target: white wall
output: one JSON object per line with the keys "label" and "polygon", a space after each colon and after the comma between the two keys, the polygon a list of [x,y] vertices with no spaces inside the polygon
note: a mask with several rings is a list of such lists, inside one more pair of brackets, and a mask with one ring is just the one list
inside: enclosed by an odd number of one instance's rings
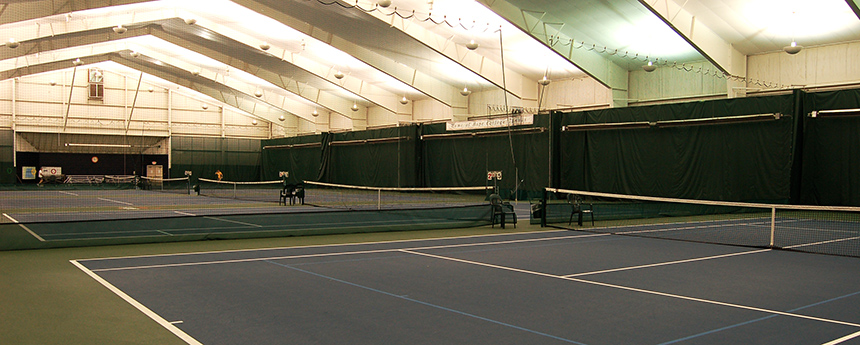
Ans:
{"label": "white wall", "polygon": [[[759,55],[749,56],[748,61],[748,74],[751,79],[755,79],[776,82],[783,85],[798,87],[811,87],[860,82],[860,63],[858,59],[860,55],[860,42],[856,42],[818,47],[807,47],[795,55],[789,55],[782,51]],[[753,88],[759,86],[753,84],[747,86]]]}
{"label": "white wall", "polygon": [[[20,132],[153,136],[165,137],[171,134],[205,136],[232,136],[264,139],[271,136],[270,124],[258,118],[258,125],[252,125],[252,118],[230,108],[219,108],[216,103],[193,98],[179,90],[167,90],[161,87],[143,84],[135,102],[138,80],[105,71],[105,88],[103,100],[88,100],[87,79],[87,69],[81,68],[75,75],[74,90],[70,89],[72,71],[60,71],[0,81],[0,128],[13,128]],[[297,126],[294,120],[276,125],[288,127],[281,131],[295,133]]]}
{"label": "white wall", "polygon": [[[467,97],[460,96],[454,87],[453,106],[432,99],[410,100],[404,105],[398,102],[394,112],[375,107],[365,108],[345,116],[321,110],[318,117],[301,118],[286,116],[283,122],[272,116],[268,122],[259,117],[255,126],[250,115],[229,107],[221,108],[214,100],[178,88],[170,90],[143,82],[135,103],[136,78],[105,71],[105,100],[89,100],[87,96],[87,68],[79,68],[69,102],[72,69],[0,81],[0,129],[14,129],[19,132],[147,136],[166,137],[170,135],[238,137],[263,139],[339,130],[356,130],[414,122],[465,120],[469,117],[499,113],[488,109],[488,104],[497,108],[505,104],[505,93],[500,90],[473,93]],[[744,84],[713,76],[704,62],[685,66],[689,71],[663,66],[650,73],[639,69],[629,72],[628,90],[610,90],[589,77],[553,81],[543,89],[536,82],[512,78],[509,82],[519,96],[507,95],[507,105],[545,110],[560,109],[584,109],[639,102],[688,100],[742,96],[744,88],[767,88],[750,82]],[[860,83],[860,64],[856,60],[860,53],[860,42],[818,47],[808,47],[794,56],[781,51],[739,58],[737,64],[745,64],[748,78],[778,84],[781,88],[825,86]],[[309,109],[298,109],[295,114],[309,113]]]}

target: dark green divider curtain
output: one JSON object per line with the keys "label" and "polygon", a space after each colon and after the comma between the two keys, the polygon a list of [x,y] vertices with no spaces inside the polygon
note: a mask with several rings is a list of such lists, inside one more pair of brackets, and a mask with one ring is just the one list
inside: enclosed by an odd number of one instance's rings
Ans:
{"label": "dark green divider curtain", "polygon": [[[320,181],[344,184],[385,187],[414,187],[419,183],[418,176],[419,157],[418,150],[420,146],[418,138],[419,126],[402,126],[398,127],[355,132],[331,133],[324,144],[320,168]],[[385,142],[360,142],[367,139],[386,140]]]}
{"label": "dark green divider curtain", "polygon": [[[825,117],[812,118],[804,116],[804,148],[802,170],[802,184],[801,203],[805,204],[835,206],[860,206],[860,145],[860,117],[829,118]],[[805,95],[803,111],[805,115],[815,110],[855,109],[860,108],[860,90],[844,90],[831,92],[809,93]]]}
{"label": "dark green divider curtain", "polygon": [[215,172],[221,170],[224,181],[259,181],[261,177],[261,163],[260,140],[227,138],[189,137],[177,136],[172,139],[172,167],[170,171],[170,177],[183,177],[185,171],[193,171],[192,179],[201,178],[216,179]]}
{"label": "dark green divider curtain", "polygon": [[13,131],[9,130],[0,131],[0,184],[12,184],[18,182],[18,172],[15,171],[14,162]]}
{"label": "dark green divider curtain", "polygon": [[[262,143],[263,147],[262,154],[262,174],[264,180],[276,180],[281,179],[278,172],[285,171],[289,172],[288,183],[299,183],[306,180],[312,181],[316,181],[319,174],[320,158],[320,144],[322,140],[322,135],[305,136],[268,140]],[[299,145],[303,144],[318,144],[314,146],[297,147],[289,148],[285,147],[275,148],[266,148],[266,146]]]}
{"label": "dark green divider curtain", "polygon": [[[561,188],[640,195],[718,200],[788,202],[791,194],[791,174],[794,141],[792,118],[787,117],[776,121],[706,126],[565,132],[558,134],[559,152],[559,182]],[[678,120],[769,113],[776,112],[793,116],[793,95],[786,95],[628,108],[561,114],[561,126],[572,124]]]}
{"label": "dark green divider curtain", "polygon": [[[542,190],[547,184],[549,179],[549,131],[526,133],[511,132],[510,137],[503,129],[495,128],[490,131],[498,131],[503,133],[484,136],[480,135],[462,138],[444,138],[424,139],[424,153],[425,161],[424,174],[425,184],[429,187],[451,187],[494,186],[494,181],[487,181],[487,171],[502,171],[502,180],[495,182],[504,198],[513,198],[511,192],[516,188],[520,193],[516,198],[523,199],[539,198]],[[527,127],[516,127],[511,130],[527,129],[533,127],[547,128],[549,116],[535,116],[535,125]],[[425,126],[424,134],[445,134],[445,124]],[[522,181],[517,189],[517,179]]]}

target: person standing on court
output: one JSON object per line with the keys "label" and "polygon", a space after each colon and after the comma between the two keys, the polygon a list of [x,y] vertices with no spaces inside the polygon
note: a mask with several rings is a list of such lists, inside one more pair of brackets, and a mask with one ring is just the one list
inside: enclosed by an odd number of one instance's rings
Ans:
{"label": "person standing on court", "polygon": [[215,174],[217,178],[218,181],[221,181],[223,177],[223,173],[219,170],[216,170]]}
{"label": "person standing on court", "polygon": [[39,181],[38,185],[40,186],[42,185],[44,181],[43,178],[43,174],[42,169],[38,169],[38,175]]}

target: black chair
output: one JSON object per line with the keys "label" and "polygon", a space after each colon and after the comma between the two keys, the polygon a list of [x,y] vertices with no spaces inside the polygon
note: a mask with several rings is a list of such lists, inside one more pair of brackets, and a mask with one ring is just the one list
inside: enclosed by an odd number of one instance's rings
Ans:
{"label": "black chair", "polygon": [[513,220],[514,225],[516,228],[517,221],[517,217],[513,207],[510,203],[503,201],[501,197],[497,194],[491,194],[489,198],[492,210],[492,226],[495,226],[497,217],[500,217],[500,222],[501,228],[505,228],[506,218],[507,215],[511,215]]}
{"label": "black chair", "polygon": [[279,204],[280,206],[282,204],[286,206],[288,198],[290,201],[291,206],[292,205],[294,200],[295,190],[296,189],[295,185],[290,184],[286,184],[280,192],[279,199]]}
{"label": "black chair", "polygon": [[299,185],[301,184],[295,186],[293,190],[292,197],[290,198],[290,202],[291,206],[295,202],[300,202],[302,206],[303,204],[304,206],[305,191],[302,185]]}
{"label": "black chair", "polygon": [[591,217],[592,226],[594,226],[593,205],[583,203],[582,197],[574,194],[567,194],[567,201],[571,206],[571,213],[569,221],[569,225],[571,225],[574,214],[578,214],[578,225],[581,226],[583,225],[583,215],[587,214]]}

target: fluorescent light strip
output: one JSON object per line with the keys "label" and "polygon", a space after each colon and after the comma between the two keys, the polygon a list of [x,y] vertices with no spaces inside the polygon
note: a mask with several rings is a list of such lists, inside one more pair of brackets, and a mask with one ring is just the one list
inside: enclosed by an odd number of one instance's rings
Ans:
{"label": "fluorescent light strip", "polygon": [[756,122],[776,120],[780,119],[783,115],[779,113],[772,113],[768,114],[747,115],[737,116],[720,117],[712,118],[690,119],[683,120],[659,121],[655,124],[658,128],[677,127],[691,126],[710,125],[728,124],[737,123]]}
{"label": "fluorescent light strip", "polygon": [[629,129],[639,129],[656,127],[657,128],[664,128],[694,126],[727,124],[778,120],[785,115],[778,113],[763,114],[720,117],[692,119],[651,122],[632,122],[610,123],[586,124],[564,126],[561,130],[570,132],[575,131],[606,130]]}
{"label": "fluorescent light strip", "polygon": [[647,122],[624,122],[620,123],[605,123],[591,124],[569,125],[562,128],[563,131],[580,131],[603,130],[628,129],[632,129],[649,128],[656,124],[655,123]]}
{"label": "fluorescent light strip", "polygon": [[129,144],[97,144],[75,143],[65,143],[65,146],[70,147],[93,147],[116,148],[130,148],[133,146]]}
{"label": "fluorescent light strip", "polygon": [[409,140],[409,136],[403,136],[399,137],[382,138],[372,139],[359,139],[355,140],[335,141],[328,144],[331,146],[355,145],[358,144],[367,144],[382,143],[395,142],[403,140]]}
{"label": "fluorescent light strip", "polygon": [[808,116],[814,118],[819,117],[839,117],[856,116],[860,115],[860,109],[837,109],[835,110],[828,110],[812,111]]}
{"label": "fluorescent light strip", "polygon": [[317,142],[315,143],[293,144],[278,145],[274,145],[264,146],[263,148],[264,150],[273,149],[287,149],[296,148],[313,147],[317,147],[321,146],[321,143]]}

